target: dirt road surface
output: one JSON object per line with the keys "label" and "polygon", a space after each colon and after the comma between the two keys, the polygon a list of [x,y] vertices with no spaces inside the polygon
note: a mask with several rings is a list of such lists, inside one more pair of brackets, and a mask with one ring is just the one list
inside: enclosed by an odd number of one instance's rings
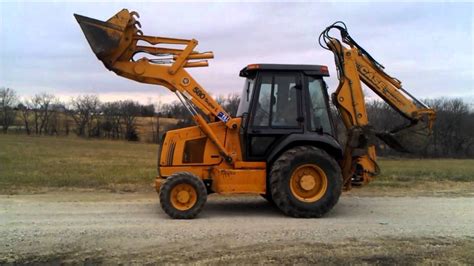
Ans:
{"label": "dirt road surface", "polygon": [[160,210],[156,195],[151,193],[56,192],[36,195],[0,195],[0,263],[56,263],[60,262],[85,263],[113,263],[120,262],[143,263],[163,262],[174,263],[227,263],[337,263],[349,261],[356,263],[423,263],[442,262],[474,263],[474,197],[443,198],[437,197],[371,197],[343,196],[338,204],[324,219],[297,219],[283,216],[277,209],[259,197],[248,196],[224,197],[211,195],[205,208],[199,217],[193,220],[171,220]]}

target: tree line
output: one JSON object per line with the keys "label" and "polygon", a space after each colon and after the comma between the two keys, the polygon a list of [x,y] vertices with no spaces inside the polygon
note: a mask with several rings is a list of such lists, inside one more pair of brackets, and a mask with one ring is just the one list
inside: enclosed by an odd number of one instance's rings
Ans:
{"label": "tree line", "polygon": [[[150,104],[144,105],[132,100],[101,102],[97,95],[81,95],[73,98],[67,102],[61,102],[54,94],[40,93],[28,98],[20,99],[15,90],[8,88],[0,88],[0,121],[3,133],[12,132],[30,135],[64,135],[75,134],[80,137],[114,139],[123,139],[131,141],[138,141],[145,133],[137,131],[140,118],[147,128],[143,131],[152,133],[148,141],[158,143],[166,130],[188,126],[193,124],[192,118],[184,106],[179,101],[163,104]],[[236,112],[239,101],[237,95],[230,95],[226,97],[219,95],[220,103],[225,107]],[[171,123],[164,123],[159,118],[173,118],[178,120]]]}
{"label": "tree line", "polygon": [[[425,99],[424,102],[436,111],[436,118],[431,134],[428,138],[424,138],[423,131],[410,132],[408,135],[402,137],[409,138],[407,143],[420,144],[418,150],[412,154],[419,156],[426,157],[474,157],[474,112],[470,104],[459,98],[438,98],[436,99]],[[370,122],[374,128],[381,130],[389,131],[397,126],[405,124],[407,120],[403,118],[385,102],[373,101],[368,104],[367,109]],[[384,145],[379,141],[379,154],[386,155],[398,155],[392,149],[380,149]]]}
{"label": "tree line", "polygon": [[[148,141],[158,143],[164,133],[168,130],[193,125],[192,118],[185,107],[179,101],[163,104],[152,104],[144,105],[131,100],[108,102],[101,102],[96,95],[83,95],[73,98],[67,103],[61,102],[53,94],[41,93],[28,98],[20,100],[15,91],[8,88],[0,88],[0,122],[4,133],[11,131],[24,133],[30,135],[67,135],[73,133],[81,137],[115,139],[123,139],[133,141],[143,138],[144,133],[137,130],[138,119],[146,119],[147,130],[151,135]],[[436,110],[436,119],[431,135],[420,150],[413,155],[427,157],[474,157],[474,113],[469,103],[457,98],[425,99],[427,104]],[[389,131],[407,121],[387,104],[380,101],[372,101],[366,104],[370,123],[377,131]],[[215,98],[231,115],[235,116],[241,98],[235,94]],[[332,106],[333,117],[340,141],[344,143],[344,129],[336,110]],[[378,154],[403,156],[389,148],[381,141],[376,139]],[[411,139],[412,143],[416,142],[419,135],[415,134],[410,134],[404,137]],[[163,118],[170,118],[177,119],[172,123],[164,123]]]}

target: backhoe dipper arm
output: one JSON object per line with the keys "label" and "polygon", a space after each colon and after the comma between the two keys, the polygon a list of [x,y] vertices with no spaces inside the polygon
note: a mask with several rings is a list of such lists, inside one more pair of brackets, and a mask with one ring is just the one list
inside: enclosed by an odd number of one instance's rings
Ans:
{"label": "backhoe dipper arm", "polygon": [[[164,86],[174,92],[191,113],[195,121],[202,130],[216,146],[225,160],[231,163],[232,159],[207,123],[220,120],[228,127],[233,129],[237,128],[230,116],[184,68],[209,66],[207,59],[213,59],[213,52],[200,53],[194,50],[198,43],[195,39],[191,40],[149,36],[143,35],[140,29],[141,25],[135,18],[140,16],[135,12],[130,12],[124,9],[105,22],[75,14],[76,18],[82,29],[94,53],[104,63],[105,67],[119,75],[139,82]],[[136,60],[137,55],[143,53],[159,58],[153,59],[143,57]],[[184,49],[172,48],[167,48],[171,45],[182,45]],[[167,47],[156,47],[163,44]]]}
{"label": "backhoe dipper arm", "polygon": [[[324,30],[320,36],[320,43],[323,48],[330,50],[334,53],[338,73],[339,85],[333,96],[333,102],[338,109],[347,130],[347,139],[342,166],[345,188],[350,189],[352,183],[368,183],[373,176],[377,175],[379,171],[376,161],[375,147],[373,140],[374,136],[379,137],[391,147],[399,151],[408,151],[394,137],[395,133],[416,125],[425,124],[425,128],[430,132],[435,118],[435,111],[415,98],[403,89],[400,81],[390,76],[383,71],[383,66],[376,61],[349,36],[345,23],[337,22]],[[410,121],[409,125],[397,128],[389,132],[376,132],[369,124],[364,96],[362,88],[362,82],[378,95],[394,109]],[[330,29],[336,29],[340,31],[342,41],[350,47],[345,46],[337,39],[329,35]]]}

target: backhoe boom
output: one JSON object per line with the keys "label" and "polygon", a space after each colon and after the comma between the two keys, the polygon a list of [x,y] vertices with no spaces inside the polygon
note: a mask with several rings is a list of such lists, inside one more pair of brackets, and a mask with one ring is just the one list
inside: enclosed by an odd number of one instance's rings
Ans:
{"label": "backhoe boom", "polygon": [[[393,148],[399,151],[407,151],[407,147],[403,145],[395,138],[396,134],[403,130],[424,124],[424,130],[430,132],[435,118],[435,111],[415,98],[403,89],[400,81],[390,76],[383,70],[383,66],[375,60],[351,38],[344,23],[337,22],[324,30],[320,36],[320,43],[323,48],[330,50],[334,53],[338,71],[339,85],[333,96],[333,103],[338,108],[347,131],[347,141],[342,166],[345,188],[350,189],[352,183],[366,183],[379,172],[377,164],[373,137],[376,136],[380,138]],[[362,82],[379,96],[395,110],[410,121],[408,125],[394,129],[390,132],[377,132],[370,125],[367,114],[365,101],[362,86]],[[350,46],[345,46],[337,39],[328,34],[331,29],[340,30],[342,42]]]}

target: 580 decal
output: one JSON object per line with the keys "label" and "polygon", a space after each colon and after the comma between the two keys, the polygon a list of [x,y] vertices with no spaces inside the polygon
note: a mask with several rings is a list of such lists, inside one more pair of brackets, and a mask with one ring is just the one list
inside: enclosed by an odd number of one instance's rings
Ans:
{"label": "580 decal", "polygon": [[196,95],[198,98],[203,99],[207,96],[204,94],[206,93],[202,92],[202,90],[197,87],[196,86],[193,90],[193,91]]}
{"label": "580 decal", "polygon": [[206,95],[200,88],[196,87],[193,90],[194,94],[199,98],[203,100],[210,108],[214,110],[215,108],[215,107],[212,103],[206,96]]}
{"label": "580 decal", "polygon": [[[210,108],[214,110],[216,109],[212,102],[207,98],[205,93],[198,87],[194,87],[193,89],[193,93],[199,98],[203,100]],[[223,112],[219,112],[217,115],[218,118],[225,123],[230,120],[230,117],[226,114]]]}

